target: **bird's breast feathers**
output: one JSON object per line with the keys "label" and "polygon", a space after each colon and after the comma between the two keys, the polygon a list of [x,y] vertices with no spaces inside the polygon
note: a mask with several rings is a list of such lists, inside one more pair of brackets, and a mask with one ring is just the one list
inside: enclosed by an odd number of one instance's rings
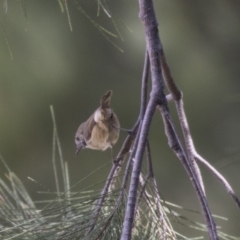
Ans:
{"label": "bird's breast feathers", "polygon": [[105,125],[103,124],[105,126],[104,128],[98,124],[97,124],[93,127],[91,137],[87,145],[88,145],[87,147],[92,149],[103,150],[103,151],[110,147],[112,147],[111,143],[109,141],[109,134],[108,130]]}

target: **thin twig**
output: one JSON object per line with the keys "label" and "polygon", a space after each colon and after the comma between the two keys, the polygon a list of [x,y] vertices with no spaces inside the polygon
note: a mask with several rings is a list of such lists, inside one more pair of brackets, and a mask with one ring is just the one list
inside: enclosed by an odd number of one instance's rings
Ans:
{"label": "thin twig", "polygon": [[141,92],[141,100],[140,113],[139,117],[142,121],[143,120],[146,109],[147,103],[147,92],[148,88],[147,87],[148,83],[149,69],[150,64],[149,62],[149,58],[148,53],[146,48],[145,53],[144,65],[142,77]]}
{"label": "thin twig", "polygon": [[112,181],[114,181],[116,174],[117,176],[121,169],[121,166],[124,160],[126,155],[129,151],[131,147],[135,137],[135,135],[139,125],[139,121],[137,121],[137,122],[131,130],[132,134],[128,135],[117,157],[117,159],[118,163],[114,164],[113,165],[107,179],[105,184],[101,192],[100,197],[97,202],[95,206],[96,206],[94,210],[94,216],[90,225],[86,233],[87,236],[94,228],[95,222],[97,221],[98,217],[100,211],[106,196],[109,190],[109,188],[112,183]]}
{"label": "thin twig", "polygon": [[238,208],[240,209],[240,201],[238,197],[236,195],[230,184],[228,182],[211,164],[197,153],[196,151],[194,154],[195,159],[199,161],[213,173],[216,178],[222,183],[226,190],[228,192],[235,202]]}
{"label": "thin twig", "polygon": [[128,139],[129,136],[128,136],[125,141],[122,148],[118,154],[116,159],[115,164],[117,166],[116,171],[114,171],[113,177],[109,185],[108,192],[110,188],[112,190],[113,190],[117,177],[118,176],[121,169],[121,167],[124,161],[127,154],[129,153],[134,141],[139,128],[140,121],[138,119],[137,121],[132,129],[132,130],[129,131],[132,138],[131,137],[129,142]]}
{"label": "thin twig", "polygon": [[147,160],[148,172],[149,175],[152,179],[154,176],[154,172],[153,170],[152,159],[150,145],[149,140],[147,140],[146,149]]}
{"label": "thin twig", "polygon": [[[141,102],[139,118],[140,120],[140,125],[138,131],[131,154],[128,161],[130,162],[130,166],[132,165],[133,161],[132,162],[134,155],[135,157],[135,152],[136,152],[139,140],[140,132],[142,121],[143,120],[146,109],[147,101],[147,87],[149,71],[149,58],[148,53],[146,48],[145,52],[145,56],[143,72],[142,76],[141,95]],[[122,189],[125,189],[127,182],[127,181],[129,174],[128,165],[125,170],[124,178],[122,183]],[[137,207],[136,208],[137,210]]]}
{"label": "thin twig", "polygon": [[138,144],[139,140],[141,126],[141,122],[140,122],[137,134],[132,148],[131,153],[128,159],[127,165],[125,169],[124,176],[122,181],[120,194],[117,203],[118,201],[118,205],[119,204],[121,200],[123,195],[123,191],[125,191],[127,186],[128,178],[131,171],[130,171],[133,161]]}
{"label": "thin twig", "polygon": [[182,131],[184,136],[187,153],[188,160],[190,161],[196,173],[199,180],[204,193],[205,195],[205,190],[201,172],[195,160],[194,155],[194,146],[190,131],[188,124],[187,118],[184,110],[183,103],[182,99],[183,95],[176,84],[171,74],[170,69],[166,61],[165,55],[163,50],[162,48],[160,52],[161,62],[161,66],[165,83],[167,87],[170,92],[173,99],[175,103]]}
{"label": "thin twig", "polygon": [[[56,135],[57,129],[54,121],[53,126],[53,135],[52,156],[52,162],[53,166],[54,176],[56,187],[57,196],[60,196],[60,189],[58,176],[56,162]],[[61,202],[60,198],[59,197],[59,202]]]}
{"label": "thin twig", "polygon": [[66,203],[67,195],[67,190],[68,192],[67,183],[67,179],[65,166],[63,158],[62,150],[56,126],[57,126],[56,123],[55,115],[54,110],[52,105],[51,104],[50,108],[52,119],[55,130],[56,141],[58,149],[59,154],[59,158],[61,166],[63,180],[64,190],[64,198],[66,209],[67,207],[67,201]]}
{"label": "thin twig", "polygon": [[[142,120],[143,120],[146,109],[147,99],[147,90],[149,70],[149,58],[148,53],[146,48],[145,53],[144,63],[143,70],[141,84],[141,98],[140,107],[140,111],[138,119],[138,124],[142,125],[141,124]],[[139,131],[140,127],[138,127],[138,129],[135,134],[136,136]],[[132,159],[134,155],[132,155],[131,159],[130,157],[128,158],[132,160]],[[112,183],[113,184],[116,179],[115,177]],[[116,172],[114,176],[116,176],[117,172]]]}
{"label": "thin twig", "polygon": [[140,204],[144,194],[145,194],[146,190],[146,188],[148,184],[150,177],[149,173],[145,178],[144,180],[142,173],[140,176],[140,178],[141,186],[142,186],[137,198],[136,203],[135,211],[134,216],[135,219],[137,215],[140,208]]}
{"label": "thin twig", "polygon": [[[153,185],[154,193],[154,195],[152,194],[155,200],[155,204],[157,209],[158,216],[160,220],[163,224],[163,237],[164,237],[166,233],[174,233],[171,224],[166,216],[165,210],[163,208],[161,203],[160,194],[158,190],[156,179],[154,173],[152,162],[152,159],[150,145],[149,141],[147,141],[146,150],[147,155],[148,171],[149,176],[151,176],[151,180]],[[145,194],[146,194],[145,198],[149,199],[150,194],[146,191]],[[175,238],[176,238],[175,234],[174,237]]]}

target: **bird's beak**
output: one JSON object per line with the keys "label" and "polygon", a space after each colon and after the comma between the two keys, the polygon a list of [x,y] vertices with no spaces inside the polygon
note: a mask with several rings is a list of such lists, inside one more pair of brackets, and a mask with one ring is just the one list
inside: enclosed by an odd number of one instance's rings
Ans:
{"label": "bird's beak", "polygon": [[75,154],[77,155],[80,151],[82,148],[82,146],[77,146],[77,149]]}

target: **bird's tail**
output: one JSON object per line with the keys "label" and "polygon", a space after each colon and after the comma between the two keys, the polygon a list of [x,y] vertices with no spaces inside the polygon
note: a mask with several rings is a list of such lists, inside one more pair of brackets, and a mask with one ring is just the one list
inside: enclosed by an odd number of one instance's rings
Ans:
{"label": "bird's tail", "polygon": [[106,92],[102,97],[100,101],[100,104],[101,108],[109,108],[110,106],[110,101],[113,93],[112,90],[110,90]]}

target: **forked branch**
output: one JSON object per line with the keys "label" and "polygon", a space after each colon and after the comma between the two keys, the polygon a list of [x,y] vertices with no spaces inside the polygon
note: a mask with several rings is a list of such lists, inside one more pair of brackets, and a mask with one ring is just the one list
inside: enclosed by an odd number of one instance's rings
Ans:
{"label": "forked branch", "polygon": [[208,170],[210,170],[213,175],[222,183],[226,190],[230,195],[235,202],[238,208],[240,209],[240,202],[239,198],[238,198],[230,185],[224,177],[206,160],[197,153],[193,140],[191,136],[190,130],[185,112],[183,101],[183,95],[177,86],[171,74],[170,69],[167,63],[163,50],[161,52],[161,65],[163,73],[165,83],[171,95],[168,95],[168,100],[174,100],[177,111],[182,129],[183,135],[184,133],[186,147],[188,152],[188,156],[191,161],[192,162],[199,179],[204,190],[204,186],[200,171],[196,162],[197,161],[201,162]]}
{"label": "forked branch", "polygon": [[161,68],[161,61],[160,63],[162,46],[159,38],[157,22],[152,0],[139,0],[140,12],[140,17],[144,24],[147,49],[149,57],[152,81],[152,87],[150,97],[140,131],[140,137],[138,146],[135,157],[129,190],[127,205],[124,218],[123,229],[121,237],[121,240],[130,240],[131,238],[134,221],[135,210],[137,198],[137,192],[143,156],[151,123],[155,110],[158,105],[162,115],[165,126],[165,130],[169,141],[174,140],[174,147],[177,147],[177,153],[191,180],[197,194],[203,210],[208,229],[209,235],[211,240],[217,240],[218,238],[214,221],[209,208],[201,182],[194,167],[194,159],[190,148],[187,152],[189,156],[186,155],[177,136],[171,119],[168,111],[167,102],[163,89],[163,82]]}

